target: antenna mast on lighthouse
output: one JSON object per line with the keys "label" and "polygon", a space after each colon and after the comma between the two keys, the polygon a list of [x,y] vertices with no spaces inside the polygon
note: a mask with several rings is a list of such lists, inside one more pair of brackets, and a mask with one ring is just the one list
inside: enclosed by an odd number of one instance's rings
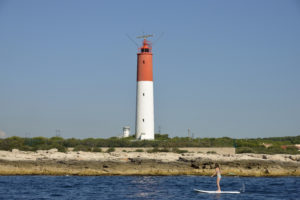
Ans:
{"label": "antenna mast on lighthouse", "polygon": [[140,38],[147,39],[149,37],[153,37],[153,34],[149,35],[144,35],[138,36],[135,38],[140,39]]}
{"label": "antenna mast on lighthouse", "polygon": [[152,52],[152,47],[151,43],[146,39],[149,37],[153,37],[153,35],[144,35],[136,37],[139,39],[143,37],[143,45],[138,49],[137,58],[137,82],[136,105],[136,139],[141,140],[154,140],[154,109],[153,86],[153,75]]}

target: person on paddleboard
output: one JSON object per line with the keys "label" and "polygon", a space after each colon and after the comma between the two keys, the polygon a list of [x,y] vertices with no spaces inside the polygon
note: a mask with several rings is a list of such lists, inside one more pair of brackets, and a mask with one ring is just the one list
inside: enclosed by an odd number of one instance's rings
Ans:
{"label": "person on paddleboard", "polygon": [[218,189],[217,192],[221,192],[220,184],[221,176],[221,172],[219,164],[216,163],[215,166],[215,173],[210,177],[215,177],[213,176],[217,175],[217,185]]}

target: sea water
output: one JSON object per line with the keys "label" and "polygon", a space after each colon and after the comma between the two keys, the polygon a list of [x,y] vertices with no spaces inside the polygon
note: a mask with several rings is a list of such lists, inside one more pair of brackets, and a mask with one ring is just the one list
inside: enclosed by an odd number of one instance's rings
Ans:
{"label": "sea water", "polygon": [[150,199],[170,199],[174,200],[178,199],[182,200],[189,199],[218,199],[222,200],[228,199],[232,200],[237,199],[252,199],[293,200],[300,199],[300,177],[278,177],[274,178],[258,177],[222,177],[221,184],[221,189],[231,191],[235,190],[243,192],[240,194],[206,194],[193,191],[194,188],[204,190],[216,190],[216,178],[201,176],[0,176],[0,199],[90,199],[119,199],[123,200],[130,199],[141,199],[145,200]]}

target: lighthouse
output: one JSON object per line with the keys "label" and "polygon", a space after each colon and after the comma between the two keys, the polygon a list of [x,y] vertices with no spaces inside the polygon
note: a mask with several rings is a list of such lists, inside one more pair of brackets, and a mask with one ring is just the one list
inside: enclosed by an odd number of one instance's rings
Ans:
{"label": "lighthouse", "polygon": [[146,39],[153,35],[144,35],[137,38],[144,38],[142,46],[138,49],[137,58],[137,81],[136,104],[136,139],[141,140],[154,140],[154,107],[153,84],[153,75],[152,54],[152,50],[151,43]]}

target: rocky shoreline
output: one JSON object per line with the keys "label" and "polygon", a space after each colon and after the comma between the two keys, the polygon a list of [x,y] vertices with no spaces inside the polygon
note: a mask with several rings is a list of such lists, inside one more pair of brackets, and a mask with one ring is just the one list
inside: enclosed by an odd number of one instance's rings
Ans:
{"label": "rocky shoreline", "polygon": [[126,152],[97,153],[85,152],[72,152],[62,153],[55,150],[32,152],[26,152],[15,150],[11,151],[0,151],[0,175],[80,175],[84,176],[99,175],[211,175],[214,170],[214,163],[220,163],[223,175],[234,176],[300,176],[300,155],[272,155],[250,154],[222,154],[218,153],[214,154],[204,153],[186,153],[180,154],[168,152],[169,153]]}

